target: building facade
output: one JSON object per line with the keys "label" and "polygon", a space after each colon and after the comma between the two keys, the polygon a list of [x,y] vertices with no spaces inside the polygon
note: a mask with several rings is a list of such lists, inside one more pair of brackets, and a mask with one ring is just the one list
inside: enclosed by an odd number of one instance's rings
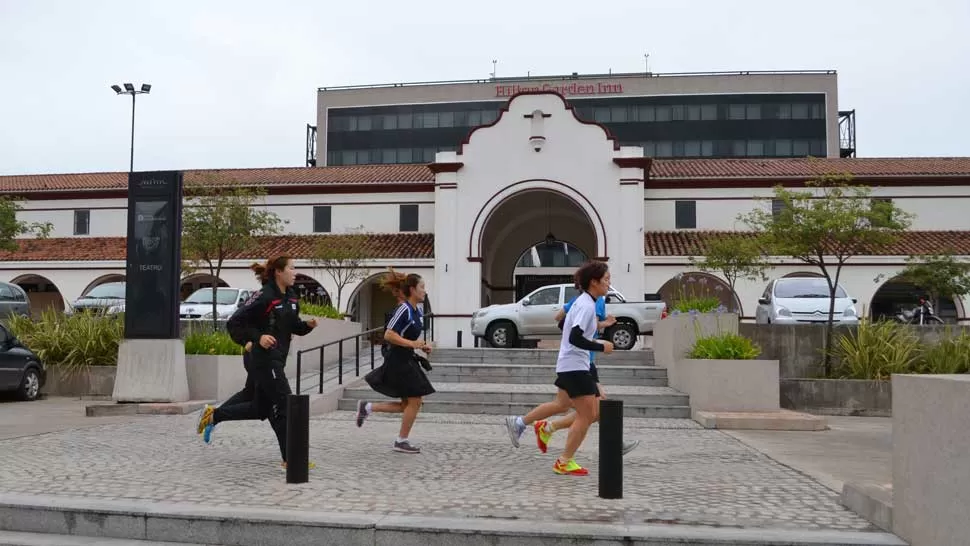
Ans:
{"label": "building facade", "polygon": [[[692,269],[689,259],[703,254],[706,240],[740,228],[737,215],[761,207],[770,207],[773,186],[803,187],[806,181],[825,173],[848,173],[873,188],[873,197],[891,200],[915,217],[913,227],[887,255],[859,256],[846,265],[841,284],[857,300],[860,311],[886,314],[896,307],[914,305],[918,293],[895,279],[908,256],[948,251],[970,259],[970,224],[962,213],[970,203],[970,158],[850,159],[653,159],[644,157],[642,148],[622,146],[606,127],[582,119],[561,94],[540,91],[520,93],[508,101],[491,124],[468,131],[454,152],[437,152],[434,163],[185,172],[187,184],[206,180],[267,189],[260,204],[286,221],[286,235],[262,240],[256,249],[230,259],[218,281],[195,273],[185,283],[223,283],[244,288],[256,285],[248,265],[273,253],[294,255],[304,279],[319,283],[336,302],[336,287],[327,273],[312,266],[312,249],[320,238],[366,233],[367,276],[340,293],[341,310],[370,327],[377,325],[393,302],[374,282],[388,267],[421,274],[427,281],[437,343],[454,346],[460,331],[468,344],[470,316],[484,305],[516,301],[530,288],[568,279],[576,264],[591,257],[609,262],[615,286],[633,300],[645,293],[660,293],[669,304],[686,290],[708,292],[750,319],[767,283],[740,281],[734,294],[718,277]],[[52,221],[54,230],[50,239],[20,238],[18,250],[0,252],[0,279],[27,287],[32,301],[61,308],[103,281],[123,279],[125,264],[126,173],[0,177],[0,192],[21,202],[20,221]],[[773,257],[771,277],[816,272],[788,257]],[[966,301],[945,301],[940,313],[951,320],[964,320]]]}
{"label": "building facade", "polygon": [[640,146],[647,157],[841,157],[836,71],[803,71],[799,72],[752,72],[673,74],[649,73],[508,78],[472,81],[410,83],[319,88],[315,145],[321,150],[308,160],[324,165],[432,163],[437,152],[454,151],[471,128],[492,123],[507,100],[518,92],[551,91],[567,97],[581,120],[604,124],[623,146]]}

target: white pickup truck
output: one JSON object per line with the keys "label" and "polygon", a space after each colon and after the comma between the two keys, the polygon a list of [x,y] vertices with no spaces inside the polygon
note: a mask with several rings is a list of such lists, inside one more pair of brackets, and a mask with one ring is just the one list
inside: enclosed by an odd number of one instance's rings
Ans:
{"label": "white pickup truck", "polygon": [[[484,338],[492,347],[508,348],[517,346],[519,339],[527,337],[552,336],[562,335],[554,315],[571,299],[579,293],[572,283],[541,287],[515,303],[485,307],[474,313],[471,322],[472,336]],[[666,311],[666,304],[658,298],[654,301],[630,302],[611,287],[607,297],[607,313],[616,317],[616,324],[606,329],[602,338],[611,341],[617,350],[628,350],[634,347],[639,335],[652,332],[654,324],[663,318]]]}

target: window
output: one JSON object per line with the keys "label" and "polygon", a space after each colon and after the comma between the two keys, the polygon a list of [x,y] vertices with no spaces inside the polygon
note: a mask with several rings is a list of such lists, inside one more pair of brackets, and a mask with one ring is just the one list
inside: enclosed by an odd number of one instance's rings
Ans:
{"label": "window", "polygon": [[750,120],[754,120],[761,119],[761,104],[750,104],[746,106],[746,119]]}
{"label": "window", "polygon": [[638,113],[639,121],[644,122],[651,122],[655,121],[655,110],[653,106],[638,106]]}
{"label": "window", "polygon": [[809,105],[800,103],[798,104],[792,104],[792,119],[809,119]]}
{"label": "window", "polygon": [[394,115],[384,115],[382,125],[383,123],[383,129],[388,130],[393,130],[398,128],[398,117],[395,113]]}
{"label": "window", "polygon": [[792,119],[792,106],[789,104],[781,104],[778,108],[778,119]]}
{"label": "window", "polygon": [[764,141],[758,140],[748,140],[747,143],[747,156],[756,157],[764,155]]}
{"label": "window", "polygon": [[10,287],[4,285],[0,285],[0,301],[14,301],[14,296],[13,292]]}
{"label": "window", "polygon": [[714,142],[711,140],[702,141],[702,156],[709,157],[714,155]]}
{"label": "window", "polygon": [[557,287],[544,288],[533,294],[530,298],[530,305],[555,305],[559,303],[560,287],[556,286]]}
{"label": "window", "polygon": [[672,157],[673,153],[673,147],[671,141],[661,141],[656,143],[656,153],[655,157]]}
{"label": "window", "polygon": [[645,158],[646,157],[655,157],[656,155],[655,142],[644,142],[640,144],[643,148]]}
{"label": "window", "polygon": [[74,210],[74,235],[90,235],[90,210]]}
{"label": "window", "polygon": [[817,157],[825,157],[825,140],[816,140],[810,141],[810,155]]}
{"label": "window", "polygon": [[746,155],[747,147],[746,141],[742,140],[734,140],[731,144],[731,155],[733,156],[742,157]]}
{"label": "window", "polygon": [[415,204],[402,204],[400,207],[400,214],[399,231],[404,232],[418,232],[419,207]]}
{"label": "window", "polygon": [[439,127],[455,127],[455,117],[454,112],[441,112],[439,115]]}
{"label": "window", "polygon": [[410,113],[402,113],[398,115],[397,125],[399,129],[409,129],[413,128],[414,124],[413,115]]}
{"label": "window", "polygon": [[397,159],[399,163],[413,163],[412,148],[403,148],[397,150]]}
{"label": "window", "polygon": [[392,148],[381,150],[382,156],[382,163],[387,164],[394,164],[398,162],[397,157],[397,150]]}
{"label": "window", "polygon": [[482,112],[477,110],[467,112],[467,125],[473,127],[478,126],[482,124]]}
{"label": "window", "polygon": [[357,165],[357,156],[356,151],[352,150],[345,150],[341,152],[341,165]]}
{"label": "window", "polygon": [[824,119],[824,109],[822,104],[817,103],[811,105],[811,119]]}
{"label": "window", "polygon": [[672,119],[675,121],[681,121],[685,120],[685,107],[681,105],[672,106]]}
{"label": "window", "polygon": [[605,107],[599,108],[594,108],[593,115],[594,113],[594,121],[600,123],[610,122],[611,120],[610,109]]}
{"label": "window", "polygon": [[362,131],[368,131],[372,130],[372,120],[371,116],[368,116],[358,116],[357,121],[357,130]]}
{"label": "window", "polygon": [[788,139],[780,139],[775,141],[775,155],[784,157],[792,155],[792,141]]}
{"label": "window", "polygon": [[785,208],[784,201],[780,199],[772,199],[772,213],[773,217],[777,219],[781,214]]}
{"label": "window", "polygon": [[487,110],[482,112],[482,124],[488,124],[493,123],[497,119],[498,115],[498,110]]}
{"label": "window", "polygon": [[733,104],[728,106],[728,120],[745,120],[745,115],[746,107],[742,104]]}
{"label": "window", "polygon": [[804,156],[808,156],[810,152],[810,145],[808,140],[794,140],[793,145],[793,155],[800,157]]}
{"label": "window", "polygon": [[696,201],[690,200],[692,201],[675,201],[675,225],[676,229],[696,229]]}
{"label": "window", "polygon": [[690,121],[696,121],[701,120],[701,105],[689,105],[687,108],[687,119]]}
{"label": "window", "polygon": [[672,108],[669,106],[657,106],[655,109],[656,122],[667,122],[671,121],[672,113]]}
{"label": "window", "polygon": [[688,157],[697,157],[701,156],[701,141],[686,141],[685,144],[684,155]]}
{"label": "window", "polygon": [[628,121],[627,110],[626,106],[617,106],[610,109],[610,121],[615,122],[624,122]]}
{"label": "window", "polygon": [[331,206],[313,206],[313,232],[318,233],[327,233],[331,232]]}
{"label": "window", "polygon": [[717,106],[712,104],[708,105],[702,105],[701,110],[701,119],[707,121],[717,120]]}

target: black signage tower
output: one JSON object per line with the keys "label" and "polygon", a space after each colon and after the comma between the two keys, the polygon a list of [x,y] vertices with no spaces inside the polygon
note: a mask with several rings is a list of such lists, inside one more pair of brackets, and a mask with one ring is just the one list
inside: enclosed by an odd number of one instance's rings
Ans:
{"label": "black signage tower", "polygon": [[125,320],[125,339],[179,339],[179,285],[181,273],[181,249],[183,174],[178,171],[160,171],[156,172],[134,172],[129,174],[128,198],[127,255]]}

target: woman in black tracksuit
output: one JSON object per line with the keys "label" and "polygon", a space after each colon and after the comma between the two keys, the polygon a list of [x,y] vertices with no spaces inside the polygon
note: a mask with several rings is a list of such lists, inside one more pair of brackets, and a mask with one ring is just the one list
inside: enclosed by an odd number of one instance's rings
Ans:
{"label": "woman in black tracksuit", "polygon": [[268,260],[265,265],[255,263],[252,267],[264,283],[259,294],[234,313],[227,323],[227,328],[233,341],[243,346],[252,343],[249,358],[249,374],[255,386],[255,395],[252,401],[230,406],[223,406],[213,411],[209,424],[213,426],[224,420],[246,419],[253,415],[269,420],[278,440],[284,467],[286,463],[286,396],[292,393],[284,369],[290,346],[292,335],[306,336],[317,324],[316,318],[304,322],[299,315],[299,301],[293,289],[296,273],[291,259],[285,256]]}

